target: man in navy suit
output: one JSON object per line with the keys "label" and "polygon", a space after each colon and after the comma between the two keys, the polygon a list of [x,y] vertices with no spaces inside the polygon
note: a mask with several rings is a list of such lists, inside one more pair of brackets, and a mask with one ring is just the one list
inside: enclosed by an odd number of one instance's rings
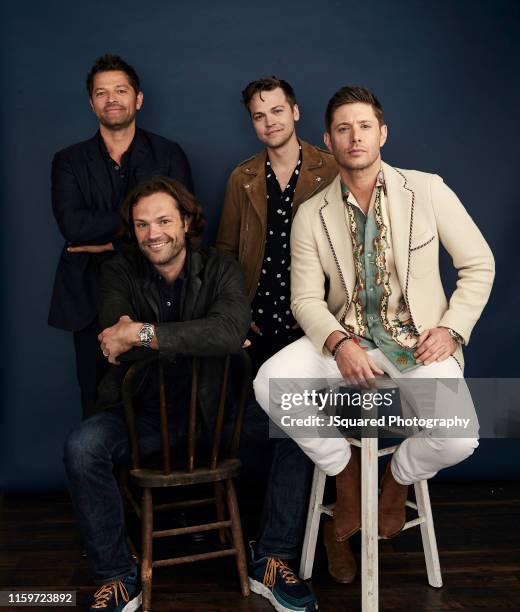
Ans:
{"label": "man in navy suit", "polygon": [[181,182],[189,191],[193,190],[189,164],[185,154],[178,144],[136,127],[135,117],[144,102],[137,72],[117,55],[104,55],[96,60],[87,77],[87,88],[91,107],[99,121],[99,130],[92,139],[75,144],[55,154],[52,166],[52,202],[54,214],[65,242],[57,268],[49,316],[49,325],[73,332],[77,372],[84,418],[92,413],[96,404],[97,386],[107,369],[107,365],[101,353],[97,336],[100,331],[97,319],[99,268],[102,263],[125,245],[120,238],[121,220],[118,210],[127,193],[139,182],[154,175],[168,176]]}

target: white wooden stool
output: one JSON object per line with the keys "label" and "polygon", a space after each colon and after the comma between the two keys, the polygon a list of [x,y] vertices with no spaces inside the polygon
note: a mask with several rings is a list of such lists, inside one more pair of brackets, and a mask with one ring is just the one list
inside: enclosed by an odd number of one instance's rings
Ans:
{"label": "white wooden stool", "polygon": [[[362,612],[377,612],[378,606],[378,457],[396,452],[398,445],[378,450],[378,438],[364,438],[360,440],[347,438],[350,444],[361,447],[361,500],[362,516],[361,520],[362,564]],[[424,553],[429,584],[434,587],[442,587],[442,580],[427,481],[425,480],[414,484],[416,499],[416,504],[410,501],[405,502],[407,506],[417,510],[418,517],[405,523],[404,529],[420,525]],[[313,566],[318,532],[322,512],[333,517],[334,505],[322,505],[326,478],[326,474],[316,467],[314,473],[300,567],[300,578],[305,580],[311,577]]]}

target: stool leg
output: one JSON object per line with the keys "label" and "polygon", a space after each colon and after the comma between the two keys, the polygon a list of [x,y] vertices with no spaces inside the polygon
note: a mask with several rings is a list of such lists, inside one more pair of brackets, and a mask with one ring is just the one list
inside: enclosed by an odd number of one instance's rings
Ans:
{"label": "stool leg", "polygon": [[247,562],[245,553],[243,537],[238,504],[232,479],[225,480],[226,487],[228,508],[230,517],[233,542],[233,546],[236,551],[236,562],[240,580],[242,594],[245,598],[250,595],[247,568]]}
{"label": "stool leg", "polygon": [[316,466],[314,470],[310,499],[301,558],[299,575],[302,580],[306,580],[311,577],[315,555],[317,539],[322,511],[321,507],[323,499],[326,479],[326,474]]}
{"label": "stool leg", "polygon": [[141,570],[142,592],[142,608],[143,612],[150,612],[151,608],[151,594],[152,572],[152,541],[153,519],[152,499],[151,490],[144,487],[142,501],[142,561]]}
{"label": "stool leg", "polygon": [[434,587],[442,587],[443,584],[436,540],[428,488],[427,481],[423,480],[414,484],[418,515],[425,518],[425,522],[420,525],[423,546],[429,584]]}
{"label": "stool leg", "polygon": [[362,612],[378,612],[378,606],[378,438],[363,438],[361,450],[361,479],[362,533],[361,537],[362,543]]}

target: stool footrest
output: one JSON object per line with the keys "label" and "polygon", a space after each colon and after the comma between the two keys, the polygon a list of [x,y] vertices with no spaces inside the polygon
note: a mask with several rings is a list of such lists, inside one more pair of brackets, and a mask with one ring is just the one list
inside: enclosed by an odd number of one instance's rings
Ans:
{"label": "stool footrest", "polygon": [[425,517],[419,517],[417,518],[412,520],[405,523],[405,526],[403,527],[403,531],[413,527],[418,526],[426,522],[426,521]]}
{"label": "stool footrest", "polygon": [[384,456],[393,453],[398,449],[399,445],[393,445],[395,446],[388,447],[381,449],[378,450],[378,457]]}
{"label": "stool footrest", "polygon": [[[318,511],[332,517],[334,513],[334,509],[335,505],[334,503],[330,504],[321,504],[318,509]],[[406,506],[414,510],[418,511],[418,509],[417,504],[411,501],[407,500],[405,503]]]}
{"label": "stool footrest", "polygon": [[319,510],[320,513],[323,513],[328,515],[329,516],[333,517],[335,504],[333,503],[334,504],[324,505],[320,505]]}

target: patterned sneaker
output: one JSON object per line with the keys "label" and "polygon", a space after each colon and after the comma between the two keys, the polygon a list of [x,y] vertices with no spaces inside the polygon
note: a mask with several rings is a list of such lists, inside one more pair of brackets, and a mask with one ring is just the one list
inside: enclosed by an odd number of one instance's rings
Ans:
{"label": "patterned sneaker", "polygon": [[133,612],[140,609],[142,599],[140,577],[136,567],[131,574],[119,580],[102,585],[94,594],[94,601],[89,609],[89,612]]}
{"label": "patterned sneaker", "polygon": [[318,605],[315,597],[307,585],[298,578],[290,567],[281,559],[274,557],[262,557],[257,559],[253,543],[250,543],[249,586],[252,591],[268,599],[277,612],[314,612],[318,610]]}

